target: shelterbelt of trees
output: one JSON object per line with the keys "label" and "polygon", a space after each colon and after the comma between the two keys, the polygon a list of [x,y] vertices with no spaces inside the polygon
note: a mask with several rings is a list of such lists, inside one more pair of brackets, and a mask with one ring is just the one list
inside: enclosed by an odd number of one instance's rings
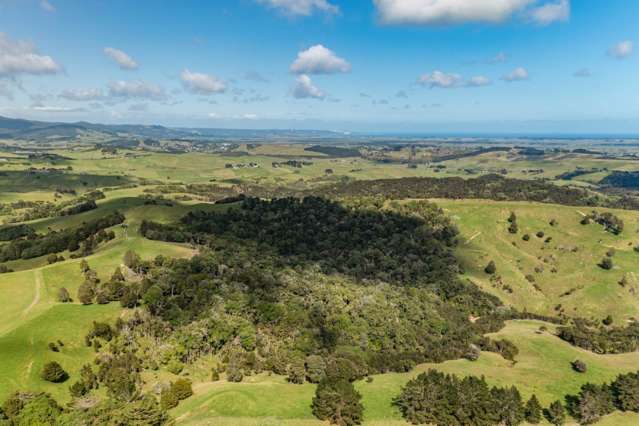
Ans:
{"label": "shelterbelt of trees", "polygon": [[[297,194],[302,196],[311,194],[328,197],[369,197],[380,196],[391,199],[430,198],[463,199],[487,199],[499,201],[525,201],[577,206],[594,206],[624,209],[639,210],[639,198],[628,195],[615,196],[567,186],[558,186],[546,181],[514,179],[492,174],[470,179],[456,177],[434,178],[428,177],[410,177],[404,178],[341,182],[301,192]],[[259,190],[255,190],[256,195],[260,195]],[[274,196],[266,192],[266,196]]]}

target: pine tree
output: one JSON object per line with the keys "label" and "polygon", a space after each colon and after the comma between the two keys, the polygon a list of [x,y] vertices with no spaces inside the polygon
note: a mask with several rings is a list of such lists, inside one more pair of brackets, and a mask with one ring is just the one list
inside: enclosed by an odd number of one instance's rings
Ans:
{"label": "pine tree", "polygon": [[121,282],[125,281],[124,275],[122,273],[120,267],[116,267],[116,268],[111,278],[111,281]]}
{"label": "pine tree", "polygon": [[556,426],[562,426],[565,422],[565,411],[563,406],[559,400],[557,400],[550,405],[546,412],[546,416],[548,421],[552,424]]}
{"label": "pine tree", "polygon": [[533,394],[526,404],[525,411],[525,420],[529,423],[533,424],[537,424],[541,422],[542,408],[535,394]]}
{"label": "pine tree", "polygon": [[513,234],[517,234],[518,232],[518,226],[516,221],[513,221],[510,225],[508,229],[509,233]]}

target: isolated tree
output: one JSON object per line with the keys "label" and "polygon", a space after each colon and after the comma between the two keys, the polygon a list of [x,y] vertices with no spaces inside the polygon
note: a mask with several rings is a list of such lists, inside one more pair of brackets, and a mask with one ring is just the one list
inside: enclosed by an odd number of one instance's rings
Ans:
{"label": "isolated tree", "polygon": [[607,317],[602,320],[602,322],[604,325],[609,326],[613,324],[613,319],[611,315],[608,315]]}
{"label": "isolated tree", "polygon": [[55,383],[60,383],[65,381],[69,378],[68,374],[62,367],[59,363],[53,361],[46,364],[41,372],[41,378],[47,381]]}
{"label": "isolated tree", "polygon": [[587,371],[587,367],[586,363],[582,361],[577,359],[571,363],[573,370],[580,373],[584,373]]}
{"label": "isolated tree", "polygon": [[57,254],[53,253],[47,256],[47,262],[50,264],[56,263],[58,261],[58,257]]}
{"label": "isolated tree", "polygon": [[82,273],[86,273],[90,268],[88,263],[85,259],[82,259],[81,263],[80,261],[80,268]]}
{"label": "isolated tree", "polygon": [[326,420],[333,424],[344,426],[358,425],[362,423],[363,407],[360,401],[362,396],[355,389],[352,383],[343,379],[329,377],[322,380],[319,384],[312,402],[312,410],[314,415],[321,420]]}
{"label": "isolated tree", "polygon": [[523,235],[522,239],[525,241],[529,241],[530,239],[530,235],[528,234],[524,234],[526,235]]}
{"label": "isolated tree", "polygon": [[515,213],[513,212],[511,212],[509,217],[508,220],[509,223],[512,223],[517,221],[517,217]]}
{"label": "isolated tree", "polygon": [[542,231],[538,231],[536,234],[537,237],[539,238],[543,238],[545,235],[546,234]]}
{"label": "isolated tree", "polygon": [[611,257],[604,257],[601,262],[600,265],[601,268],[605,270],[611,270],[614,266],[613,261]]}
{"label": "isolated tree", "polygon": [[542,416],[542,408],[535,394],[533,394],[526,404],[525,409],[525,418],[526,422],[533,424],[537,424],[541,422]]}
{"label": "isolated tree", "polygon": [[61,287],[58,291],[57,297],[58,301],[62,303],[66,303],[71,302],[71,298],[67,289],[63,287]]}
{"label": "isolated tree", "polygon": [[560,426],[564,424],[566,419],[565,410],[561,402],[558,400],[553,402],[546,411],[546,417],[548,421],[552,424],[556,426]]}
{"label": "isolated tree", "polygon": [[495,262],[491,260],[484,269],[485,273],[490,274],[490,275],[495,274],[496,270],[496,266]]}
{"label": "isolated tree", "polygon": [[512,221],[514,222],[511,222],[509,227],[508,228],[509,233],[514,234],[516,234],[518,231],[518,226],[516,221]]}
{"label": "isolated tree", "polygon": [[95,292],[94,287],[90,282],[86,281],[78,288],[77,298],[84,305],[88,305],[92,303],[95,296]]}

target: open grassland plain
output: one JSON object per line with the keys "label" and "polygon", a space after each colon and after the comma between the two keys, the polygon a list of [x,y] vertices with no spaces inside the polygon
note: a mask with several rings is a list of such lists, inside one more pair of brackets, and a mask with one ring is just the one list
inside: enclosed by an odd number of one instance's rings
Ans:
{"label": "open grassland plain", "polygon": [[[409,373],[390,373],[372,376],[372,381],[358,381],[355,386],[362,396],[365,425],[408,425],[393,404],[393,400],[407,382],[421,373],[431,369],[461,376],[471,375],[484,376],[490,385],[503,386],[516,385],[526,400],[535,393],[543,405],[577,392],[582,384],[611,382],[618,374],[635,371],[639,362],[639,353],[616,355],[597,355],[572,346],[554,336],[552,325],[538,321],[509,321],[504,329],[490,337],[510,339],[520,349],[514,363],[492,353],[483,352],[477,361],[457,360],[436,364],[421,364]],[[242,383],[217,382],[199,383],[194,386],[195,396],[184,402],[172,412],[178,423],[192,425],[207,424],[268,425],[273,424],[296,425],[319,425],[324,423],[313,420],[310,403],[314,394],[314,384],[296,385],[286,382],[284,377],[262,374],[248,379]],[[597,424],[631,426],[639,423],[639,415],[627,413],[616,413],[605,418]],[[570,363],[576,359],[582,359],[588,366],[588,372],[584,374],[575,373]],[[540,326],[545,326],[548,331],[540,331]]]}
{"label": "open grassland plain", "polygon": [[[615,235],[594,222],[584,226],[579,222],[593,210],[586,207],[573,207],[521,202],[502,202],[478,200],[434,200],[454,221],[462,235],[457,252],[465,271],[465,276],[505,302],[522,310],[549,315],[556,315],[561,311],[571,316],[603,318],[610,313],[619,323],[639,316],[639,253],[633,249],[639,244],[639,212],[621,210],[595,209],[599,212],[609,211],[623,220],[625,226],[621,234]],[[605,270],[598,265],[612,249],[614,266],[612,270]],[[508,218],[513,211],[517,217],[518,233],[510,233]],[[498,268],[494,275],[485,274],[484,268],[492,259]],[[625,285],[619,284],[626,277]],[[542,238],[536,235],[543,231]],[[526,234],[530,240],[523,240]]]}

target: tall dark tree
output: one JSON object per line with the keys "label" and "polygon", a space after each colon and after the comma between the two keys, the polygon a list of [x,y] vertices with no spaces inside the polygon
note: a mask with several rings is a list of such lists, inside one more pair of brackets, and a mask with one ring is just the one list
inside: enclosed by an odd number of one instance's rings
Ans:
{"label": "tall dark tree", "polygon": [[545,413],[547,420],[552,424],[556,426],[560,426],[564,424],[566,419],[565,411],[564,407],[560,401],[555,401],[549,406]]}
{"label": "tall dark tree", "polygon": [[491,391],[491,395],[495,403],[496,412],[499,418],[499,421],[506,426],[515,426],[520,424],[524,421],[525,411],[520,393],[517,388],[513,386],[510,388],[493,388]]}
{"label": "tall dark tree", "polygon": [[625,411],[639,412],[639,372],[634,373],[629,373],[618,376],[611,386],[616,405],[620,410]]}
{"label": "tall dark tree", "polygon": [[537,424],[541,422],[542,418],[542,408],[535,394],[533,394],[526,404],[525,409],[525,420],[529,423],[533,424]]}

